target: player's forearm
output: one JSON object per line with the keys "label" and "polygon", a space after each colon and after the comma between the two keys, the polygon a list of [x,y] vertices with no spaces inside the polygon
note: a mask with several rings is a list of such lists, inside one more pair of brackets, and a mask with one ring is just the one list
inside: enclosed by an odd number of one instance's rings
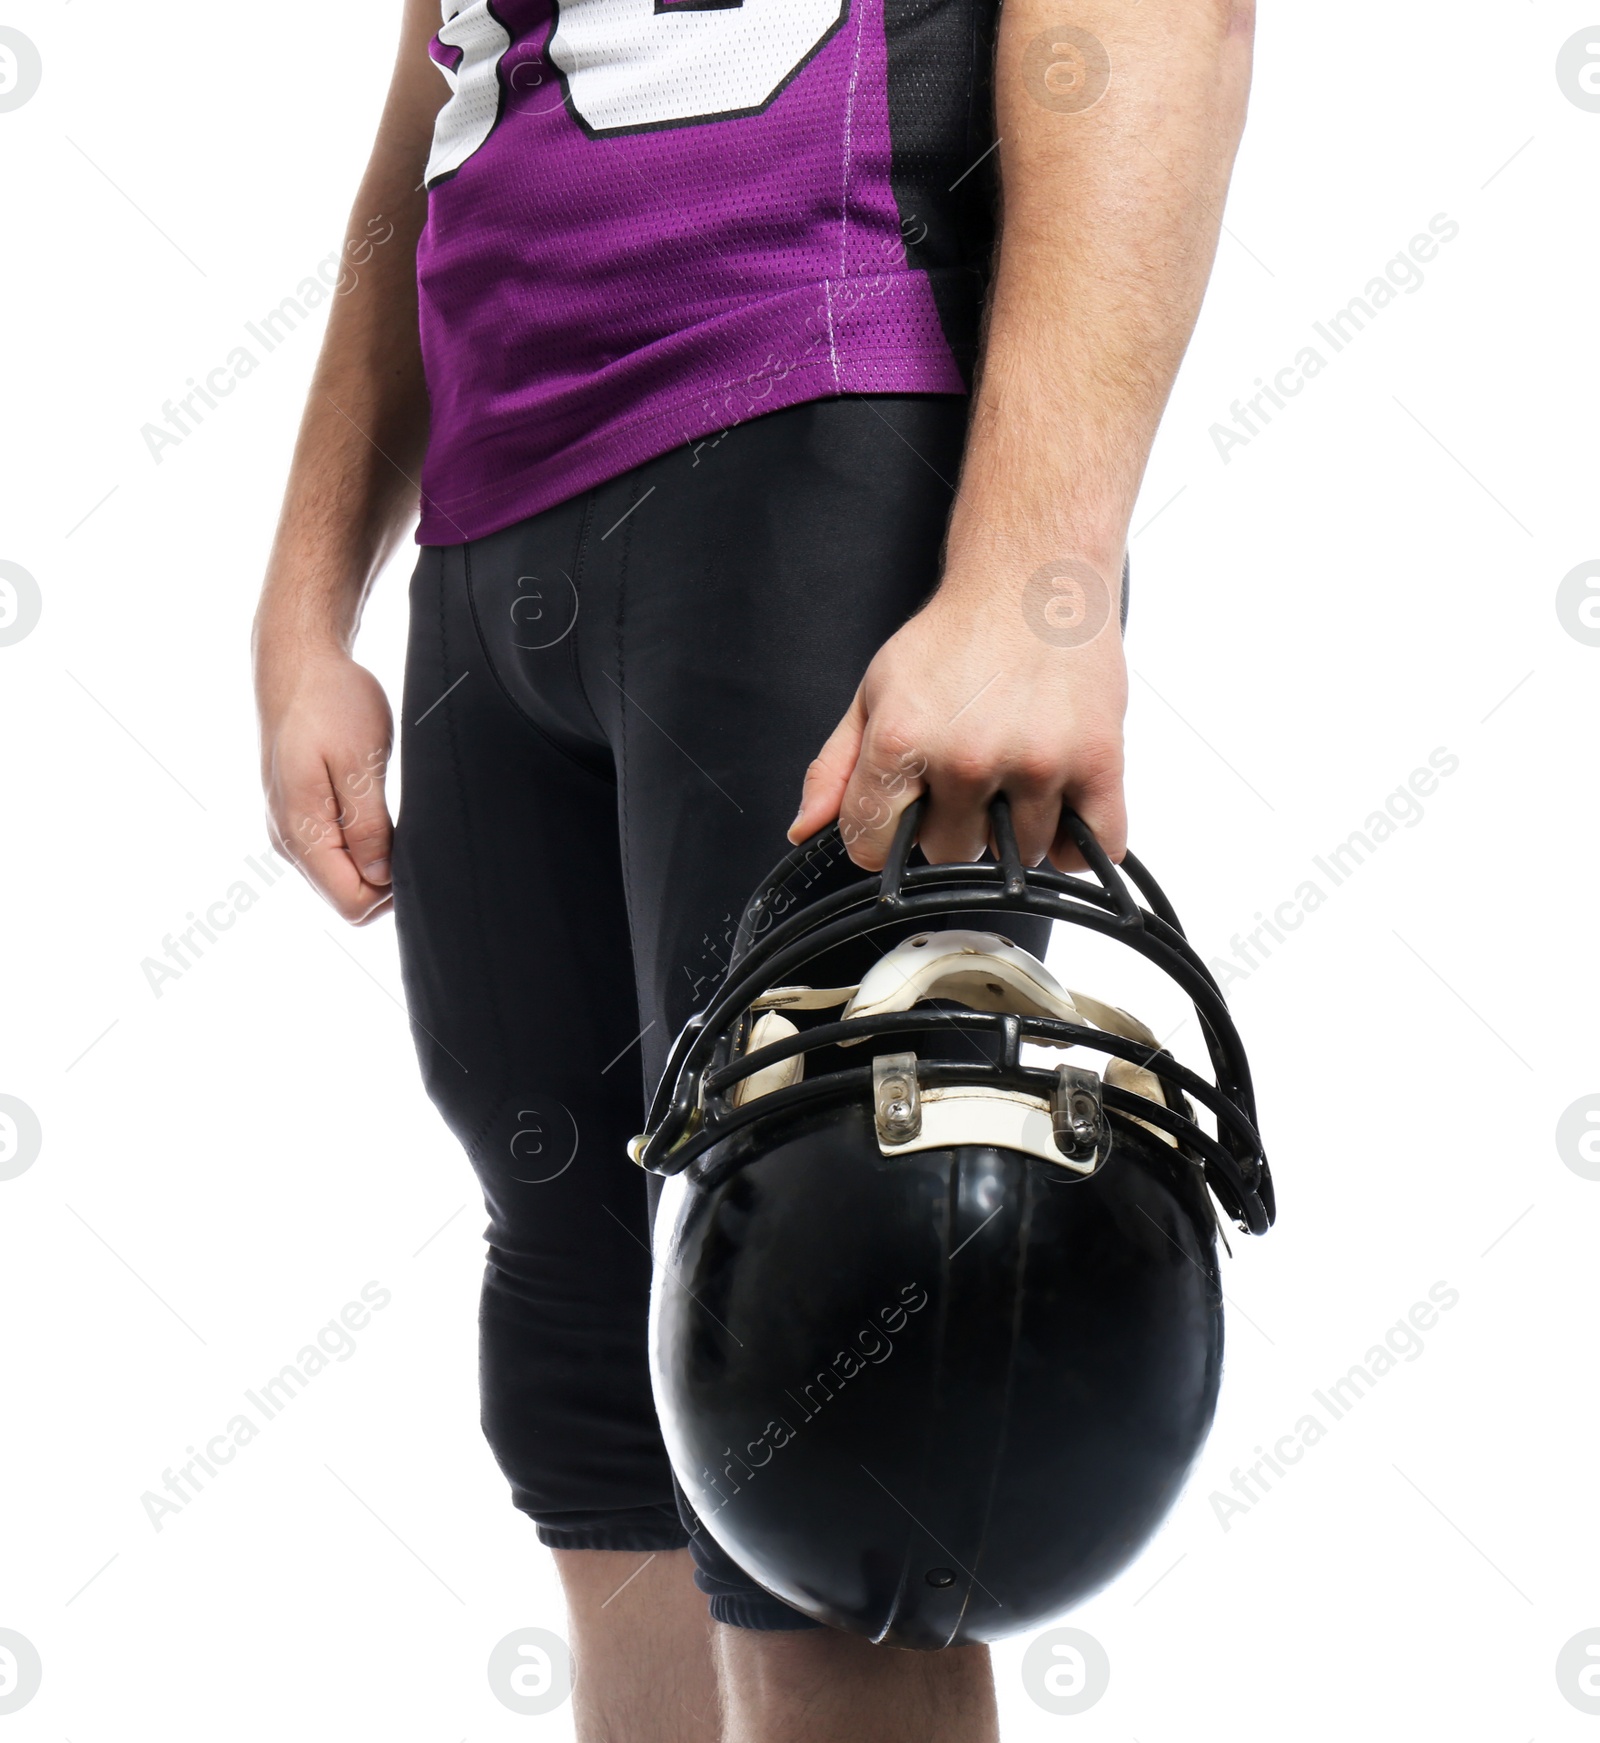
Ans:
{"label": "player's forearm", "polygon": [[[1076,0],[1064,30],[1059,0],[1008,0],[1003,14],[996,75],[1004,220],[985,348],[960,492],[952,522],[947,585],[984,584],[999,564],[1025,581],[1038,565],[1071,555],[1088,559],[1114,589],[1134,503],[1159,420],[1196,319],[1215,251],[1228,179],[1243,122],[1249,81],[1253,0]],[[1095,43],[1103,44],[1111,66],[1103,95],[1084,108],[1099,81]]]}
{"label": "player's forearm", "polygon": [[435,0],[405,0],[395,70],[372,153],[348,223],[341,275],[298,437],[256,623],[257,654],[286,645],[349,648],[366,593],[416,511],[418,476],[427,435],[428,407],[418,336],[415,248],[428,211],[423,182],[433,124],[447,87],[428,57],[428,40],[439,19]]}
{"label": "player's forearm", "polygon": [[353,638],[365,594],[416,508],[418,470],[427,433],[427,405],[417,333],[415,248],[425,209],[410,189],[374,188],[368,178],[352,215],[351,235],[373,250],[364,265],[348,264],[343,282],[358,281],[334,302],[299,432],[258,616],[258,635],[347,643]]}

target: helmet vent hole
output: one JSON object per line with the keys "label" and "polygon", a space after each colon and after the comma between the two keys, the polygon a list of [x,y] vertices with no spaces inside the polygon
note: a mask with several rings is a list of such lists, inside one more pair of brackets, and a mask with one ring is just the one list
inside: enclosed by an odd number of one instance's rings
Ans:
{"label": "helmet vent hole", "polygon": [[912,947],[925,947],[929,942],[929,937],[926,935],[921,935],[910,940]]}
{"label": "helmet vent hole", "polygon": [[941,1589],[948,1588],[956,1583],[956,1575],[953,1570],[943,1567],[935,1567],[928,1570],[925,1575],[926,1582],[929,1586]]}
{"label": "helmet vent hole", "polygon": [[986,985],[986,990],[990,993],[998,996],[1003,995],[1004,989],[1000,983],[990,981]]}

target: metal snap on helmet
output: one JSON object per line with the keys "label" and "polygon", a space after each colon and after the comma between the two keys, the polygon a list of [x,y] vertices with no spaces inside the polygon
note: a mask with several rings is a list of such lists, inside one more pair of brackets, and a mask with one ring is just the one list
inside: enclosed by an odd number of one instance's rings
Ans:
{"label": "metal snap on helmet", "polygon": [[[1131,853],[1117,869],[1074,813],[1063,818],[1094,878],[1023,866],[1004,798],[992,807],[994,861],[910,866],[921,801],[904,813],[886,869],[797,907],[789,884],[821,850],[839,851],[836,825],[790,853],[750,900],[722,986],[677,1039],[634,1159],[669,1179],[658,1210],[651,1329],[652,1382],[672,1464],[705,1529],[760,1585],[816,1620],[898,1646],[930,1649],[1034,1629],[1110,1580],[1139,1553],[1171,1506],[1210,1431],[1224,1350],[1214,1201],[1243,1232],[1263,1234],[1275,1218],[1272,1182],[1258,1134],[1248,1064],[1220,992],[1159,887]],[[1180,1065],[1135,1017],[1059,984],[1038,958],[974,922],[1034,915],[1115,938],[1164,970],[1195,1006],[1214,1082]],[[807,962],[886,928],[899,938],[855,986],[807,985]],[[1064,1056],[1052,1066],[1023,1062],[1024,1044]]]}

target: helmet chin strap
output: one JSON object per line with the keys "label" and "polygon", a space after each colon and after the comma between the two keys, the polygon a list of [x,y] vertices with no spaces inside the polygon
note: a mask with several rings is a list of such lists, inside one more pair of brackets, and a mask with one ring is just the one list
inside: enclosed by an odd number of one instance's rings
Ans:
{"label": "helmet chin strap", "polygon": [[[1091,1026],[1159,1051],[1160,1042],[1147,1026],[1123,1010],[1061,985],[1040,960],[996,933],[955,929],[917,934],[891,949],[857,986],[826,988],[789,986],[772,989],[752,1002],[758,1016],[747,1043],[747,1053],[797,1033],[797,1026],[779,1013],[784,1010],[822,1010],[844,1005],[844,1019],[905,1011],[922,1002],[942,999],[975,1010],[1048,1017]],[[802,1080],[805,1059],[797,1054],[740,1082],[734,1098],[738,1106]],[[1167,1103],[1155,1073],[1115,1056],[1106,1063],[1105,1082],[1163,1106]],[[1174,1136],[1139,1120],[1160,1141],[1176,1147]],[[866,1037],[840,1042],[840,1046],[859,1046]]]}

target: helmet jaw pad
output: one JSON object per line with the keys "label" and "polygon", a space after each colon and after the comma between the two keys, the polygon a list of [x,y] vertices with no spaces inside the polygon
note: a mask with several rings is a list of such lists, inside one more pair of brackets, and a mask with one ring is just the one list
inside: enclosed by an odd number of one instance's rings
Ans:
{"label": "helmet jaw pad", "polygon": [[[736,1107],[800,1082],[804,1077],[805,1057],[802,1052],[752,1073],[736,1084],[731,1098]],[[751,1028],[744,1052],[751,1053],[800,1033],[798,1026],[776,1011],[770,1009],[762,1012]]]}

